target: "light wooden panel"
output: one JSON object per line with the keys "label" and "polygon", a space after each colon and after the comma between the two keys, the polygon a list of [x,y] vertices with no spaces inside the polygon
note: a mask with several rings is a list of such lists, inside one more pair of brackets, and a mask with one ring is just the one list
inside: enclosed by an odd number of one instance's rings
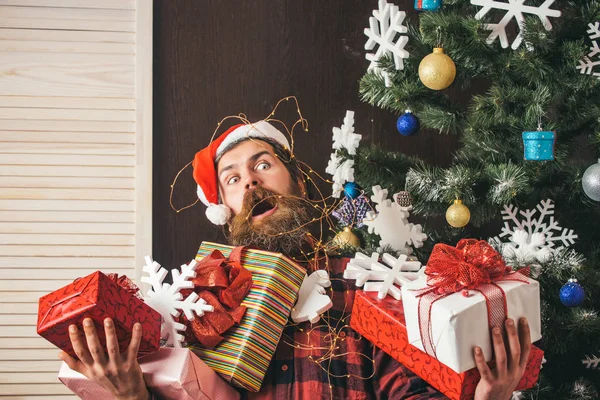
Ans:
{"label": "light wooden panel", "polygon": [[135,100],[124,98],[84,98],[57,96],[53,97],[49,96],[38,96],[0,95],[0,107],[21,107],[30,108],[57,108],[80,109],[120,110],[135,110]]}
{"label": "light wooden panel", "polygon": [[0,222],[76,222],[87,223],[110,222],[131,223],[135,223],[135,214],[132,212],[111,211],[105,212],[73,211],[5,211],[0,210]]}
{"label": "light wooden panel", "polygon": [[111,54],[134,54],[135,50],[134,44],[124,43],[72,42],[44,41],[6,40],[0,40],[0,52],[11,51],[45,53],[88,53]]}
{"label": "light wooden panel", "polygon": [[78,211],[82,210],[97,211],[135,211],[135,204],[133,201],[97,200],[39,200],[35,199],[31,200],[21,200],[17,202],[10,200],[6,200],[0,199],[0,209],[7,210],[37,210]]}
{"label": "light wooden panel", "polygon": [[135,121],[135,112],[126,110],[105,110],[83,109],[47,108],[20,108],[0,107],[0,119],[45,120],[65,120],[88,121],[124,121],[131,122]]}
{"label": "light wooden panel", "polygon": [[111,245],[122,246],[132,246],[136,243],[134,235],[106,235],[88,234],[84,235],[76,234],[56,234],[52,235],[40,234],[8,234],[0,233],[0,243],[7,245],[21,245],[34,243],[40,245],[92,245],[107,246]]}
{"label": "light wooden panel", "polygon": [[36,41],[80,42],[101,43],[128,43],[135,44],[135,33],[131,32],[117,32],[95,31],[67,30],[28,29],[22,29],[0,28],[0,39],[9,40]]}
{"label": "light wooden panel", "polygon": [[136,1],[134,0],[100,0],[102,1],[94,0],[0,0],[0,5],[17,6],[29,6],[52,7],[90,8],[128,9],[132,10],[135,9]]}
{"label": "light wooden panel", "polygon": [[135,135],[126,133],[86,132],[50,132],[28,131],[0,131],[0,142],[16,142],[25,143],[29,142],[42,143],[78,143],[101,144],[135,144]]}
{"label": "light wooden panel", "polygon": [[[3,95],[50,96],[58,93],[62,96],[93,97],[119,97],[134,98],[134,56],[122,54],[108,54],[45,52],[44,53],[26,52],[0,51],[0,83]],[[0,15],[0,27],[2,22]]]}
{"label": "light wooden panel", "polygon": [[64,177],[40,177],[32,176],[28,177],[20,176],[5,176],[0,182],[0,187],[29,188],[76,188],[87,189],[91,188],[100,189],[134,189],[134,178],[86,177],[71,177],[69,180]]}
{"label": "light wooden panel", "polygon": [[0,400],[17,399],[73,400],[74,396],[56,378],[60,363],[57,348],[36,334],[38,300],[42,296],[98,269],[139,278],[142,256],[152,252],[152,0],[0,0]]}

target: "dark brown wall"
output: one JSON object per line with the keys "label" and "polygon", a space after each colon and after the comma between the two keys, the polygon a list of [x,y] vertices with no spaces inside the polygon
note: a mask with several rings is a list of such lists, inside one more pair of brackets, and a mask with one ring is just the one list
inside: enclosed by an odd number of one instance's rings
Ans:
{"label": "dark brown wall", "polygon": [[[346,110],[354,110],[356,132],[363,134],[363,143],[375,143],[387,149],[417,155],[431,163],[448,164],[452,150],[456,147],[456,138],[425,131],[411,138],[401,137],[394,127],[397,116],[360,102],[358,94],[358,82],[368,66],[364,49],[366,38],[363,33],[373,9],[377,7],[377,0],[154,0],[154,144],[153,257],[168,268],[190,261],[202,240],[224,241],[221,232],[207,221],[201,204],[177,214],[169,207],[169,187],[178,170],[193,159],[195,152],[207,145],[218,122],[225,116],[245,113],[251,121],[265,118],[279,99],[289,95],[297,95],[303,115],[309,122],[309,132],[298,132],[296,139],[296,156],[323,174],[331,152],[331,128],[341,125]],[[175,202],[179,207],[195,200],[195,186],[189,169],[182,174],[175,191]],[[413,14],[413,1],[395,0],[400,9]],[[293,122],[294,106],[282,108],[287,123]]]}

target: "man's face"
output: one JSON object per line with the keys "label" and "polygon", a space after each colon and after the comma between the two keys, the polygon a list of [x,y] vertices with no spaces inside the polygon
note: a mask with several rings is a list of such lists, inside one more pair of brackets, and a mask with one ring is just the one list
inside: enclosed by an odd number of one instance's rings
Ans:
{"label": "man's face", "polygon": [[[259,186],[276,194],[289,195],[293,193],[297,184],[293,182],[290,174],[281,160],[275,154],[271,145],[262,141],[249,139],[242,142],[224,154],[219,161],[217,168],[219,186],[222,202],[231,209],[234,215],[238,215],[242,211],[245,193]],[[253,222],[257,222],[274,211],[270,210],[252,217]]]}
{"label": "man's face", "polygon": [[231,244],[235,246],[250,246],[269,251],[281,252],[290,255],[297,253],[306,241],[307,224],[311,219],[311,212],[315,209],[302,193],[302,184],[294,181],[283,160],[276,156],[272,146],[260,140],[246,140],[224,154],[217,164],[217,169],[220,192],[222,202],[232,210],[234,215],[229,222]]}

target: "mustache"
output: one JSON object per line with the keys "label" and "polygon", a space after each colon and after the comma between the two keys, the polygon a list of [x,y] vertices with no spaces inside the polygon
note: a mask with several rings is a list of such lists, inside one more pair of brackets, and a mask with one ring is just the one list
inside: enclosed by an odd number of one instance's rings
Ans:
{"label": "mustache", "polygon": [[276,207],[277,203],[278,195],[271,191],[262,187],[263,186],[257,186],[256,188],[247,191],[244,195],[242,203],[242,208],[239,214],[245,218],[252,216],[254,209],[260,206],[264,206],[270,208]]}

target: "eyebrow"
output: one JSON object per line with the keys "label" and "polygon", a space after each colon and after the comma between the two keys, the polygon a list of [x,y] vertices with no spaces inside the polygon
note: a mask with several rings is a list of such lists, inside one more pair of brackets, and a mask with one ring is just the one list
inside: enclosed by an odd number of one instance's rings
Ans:
{"label": "eyebrow", "polygon": [[[270,156],[270,152],[266,150],[256,153],[248,159],[252,162],[256,162],[257,159],[266,154]],[[229,170],[233,169],[239,165],[236,163],[227,166],[221,169],[218,174],[219,178],[220,178],[223,173]]]}

